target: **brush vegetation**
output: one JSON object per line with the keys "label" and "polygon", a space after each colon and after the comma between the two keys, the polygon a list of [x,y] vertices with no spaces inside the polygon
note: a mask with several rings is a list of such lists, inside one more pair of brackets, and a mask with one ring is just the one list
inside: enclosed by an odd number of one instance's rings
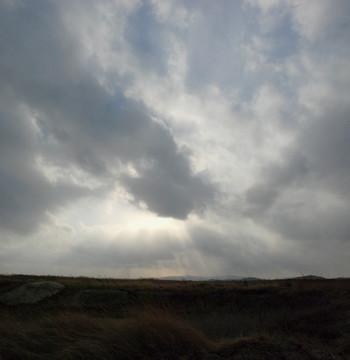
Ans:
{"label": "brush vegetation", "polygon": [[209,281],[201,282],[156,280],[152,279],[132,280],[104,279],[44,276],[0,275],[0,295],[28,282],[55,281],[65,286],[61,292],[38,303],[12,306],[0,304],[0,359],[85,359],[131,359],[252,359],[287,360],[350,359],[350,279],[315,280],[223,281]]}

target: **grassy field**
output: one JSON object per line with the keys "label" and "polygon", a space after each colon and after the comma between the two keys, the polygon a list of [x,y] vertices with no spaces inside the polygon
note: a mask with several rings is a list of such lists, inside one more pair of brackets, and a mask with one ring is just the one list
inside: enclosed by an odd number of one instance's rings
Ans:
{"label": "grassy field", "polygon": [[0,295],[25,283],[43,281],[56,281],[66,286],[61,292],[36,304],[14,305],[0,305],[0,359],[165,359],[302,359],[350,359],[350,280],[278,280],[246,282],[242,281],[215,281],[201,282],[156,280],[150,279],[134,280],[103,279],[43,276],[0,275]]}

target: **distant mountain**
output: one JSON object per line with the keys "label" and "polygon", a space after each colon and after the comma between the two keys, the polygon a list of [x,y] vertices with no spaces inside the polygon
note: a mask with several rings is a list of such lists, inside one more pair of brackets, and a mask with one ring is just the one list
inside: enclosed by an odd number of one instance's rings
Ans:
{"label": "distant mountain", "polygon": [[325,280],[326,278],[320,276],[312,275],[307,275],[305,276],[301,276],[293,278],[287,279],[290,280]]}
{"label": "distant mountain", "polygon": [[261,279],[254,277],[233,276],[228,275],[224,276],[196,276],[187,275],[183,276],[171,276],[161,277],[157,279],[164,280],[172,280],[177,281],[181,280],[186,281],[238,281],[254,281],[261,280]]}
{"label": "distant mountain", "polygon": [[[229,275],[223,276],[199,276],[186,275],[182,276],[169,276],[156,278],[161,280],[186,281],[262,281],[263,279],[255,277],[233,276]],[[312,275],[307,275],[291,278],[279,279],[282,280],[326,280],[326,278],[320,276]]]}
{"label": "distant mountain", "polygon": [[255,277],[246,277],[239,280],[244,281],[259,281],[263,280],[263,279]]}

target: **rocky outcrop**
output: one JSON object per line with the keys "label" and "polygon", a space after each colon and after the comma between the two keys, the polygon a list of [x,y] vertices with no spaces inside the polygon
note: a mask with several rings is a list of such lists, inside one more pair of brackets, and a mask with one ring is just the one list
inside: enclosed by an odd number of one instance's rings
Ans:
{"label": "rocky outcrop", "polygon": [[65,287],[61,284],[56,282],[50,281],[44,282],[33,282],[27,283],[4,294],[0,295],[0,303],[7,305],[32,304],[36,303],[44,299],[54,295],[61,291]]}

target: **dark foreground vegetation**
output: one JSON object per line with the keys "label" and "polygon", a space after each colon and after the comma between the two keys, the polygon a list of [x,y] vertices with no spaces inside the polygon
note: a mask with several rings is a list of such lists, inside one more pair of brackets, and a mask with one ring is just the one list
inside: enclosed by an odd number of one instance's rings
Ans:
{"label": "dark foreground vegetation", "polygon": [[303,360],[350,359],[350,280],[304,280],[242,281],[216,281],[204,282],[148,280],[126,280],[14,275],[0,276],[0,295],[25,283],[43,281],[57,281],[66,287],[59,293],[36,304],[0,305],[0,359],[127,359],[270,359],[298,359]]}

